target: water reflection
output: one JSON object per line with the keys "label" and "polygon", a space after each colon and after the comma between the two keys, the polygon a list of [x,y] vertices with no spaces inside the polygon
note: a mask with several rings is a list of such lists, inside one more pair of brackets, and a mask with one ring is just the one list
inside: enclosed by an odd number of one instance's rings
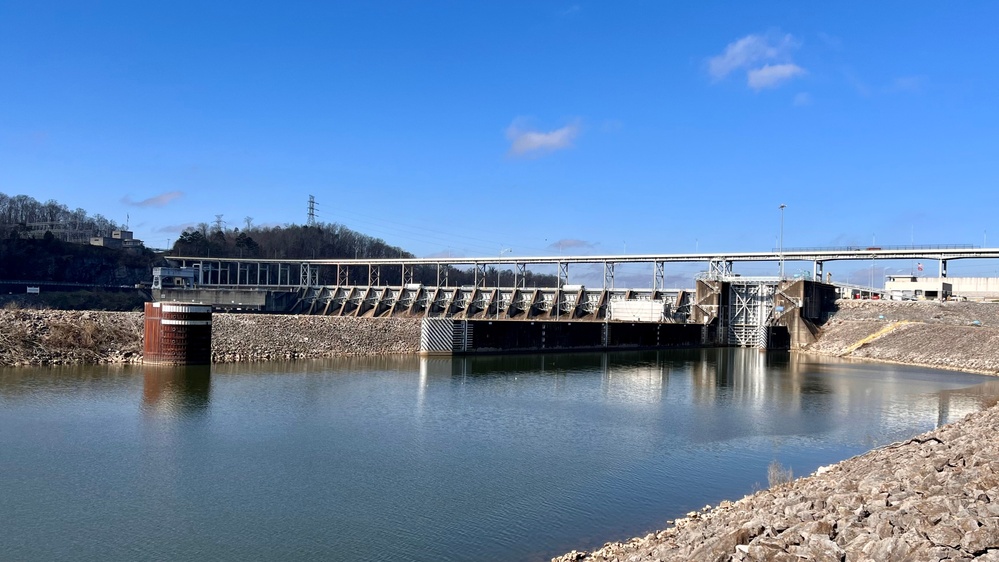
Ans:
{"label": "water reflection", "polygon": [[211,402],[211,366],[187,366],[183,367],[159,366],[147,366],[144,371],[142,398],[142,409],[148,413],[175,415],[184,415],[207,410]]}
{"label": "water reflection", "polygon": [[211,369],[88,366],[80,368],[0,370],[0,441],[1,553],[14,560],[253,559],[301,559],[418,560],[510,560],[543,559],[588,543],[642,534],[662,521],[724,498],[739,497],[766,479],[767,465],[775,458],[800,473],[912,435],[996,402],[999,380],[959,373],[753,350],[720,350],[460,357],[391,356],[215,366]]}
{"label": "water reflection", "polygon": [[358,356],[266,362],[230,363],[216,364],[212,366],[212,373],[216,375],[279,374],[287,374],[320,373],[324,374],[369,372],[373,371],[396,372],[413,372],[416,368],[418,357],[411,355],[369,355],[367,356]]}
{"label": "water reflection", "polygon": [[944,425],[953,419],[958,419],[976,411],[994,406],[999,400],[999,380],[968,387],[950,390],[944,390],[938,393],[938,408],[937,427]]}
{"label": "water reflection", "polygon": [[0,367],[0,396],[5,396],[32,395],[40,390],[47,390],[59,392],[79,392],[80,387],[86,387],[93,384],[117,386],[129,386],[137,367],[130,365],[111,364],[107,365],[63,365],[40,367]]}
{"label": "water reflection", "polygon": [[745,431],[758,431],[761,426],[772,425],[774,411],[782,412],[784,419],[800,420],[800,424],[771,428],[774,433],[817,433],[854,419],[862,419],[882,411],[884,404],[907,403],[907,408],[891,408],[883,415],[912,420],[935,419],[940,426],[995,403],[995,396],[999,395],[999,382],[981,384],[978,375],[954,372],[941,390],[941,372],[921,368],[788,353],[738,349],[702,349],[617,353],[532,354],[511,356],[420,357],[418,403],[422,408],[428,388],[435,384],[464,384],[498,377],[510,384],[524,384],[541,379],[549,380],[554,391],[581,384],[590,375],[599,374],[602,394],[608,401],[646,405],[673,399],[707,410],[729,409],[736,405],[746,420]]}

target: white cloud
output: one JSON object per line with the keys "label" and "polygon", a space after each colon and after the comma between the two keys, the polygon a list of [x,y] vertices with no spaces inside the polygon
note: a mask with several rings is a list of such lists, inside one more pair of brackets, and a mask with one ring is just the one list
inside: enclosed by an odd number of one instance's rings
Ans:
{"label": "white cloud", "polygon": [[749,87],[755,90],[775,87],[784,82],[794,77],[805,73],[804,69],[792,63],[787,64],[767,65],[757,69],[749,70],[747,74],[747,79]]}
{"label": "white cloud", "polygon": [[748,86],[756,90],[774,87],[787,80],[806,72],[803,68],[793,63],[790,53],[799,45],[792,35],[788,34],[750,34],[727,45],[723,53],[708,60],[708,72],[716,82],[737,71],[746,70]]}
{"label": "white cloud", "polygon": [[750,34],[729,44],[722,54],[711,58],[708,62],[710,74],[716,79],[721,79],[736,70],[750,67],[764,61],[789,59],[789,53],[796,45],[794,38],[789,34],[779,36]]}
{"label": "white cloud", "polygon": [[511,142],[510,153],[516,155],[535,155],[571,147],[574,139],[579,135],[580,127],[578,122],[573,122],[561,128],[546,132],[531,130],[525,126],[523,120],[518,118],[506,130],[507,139]]}
{"label": "white cloud", "polygon": [[802,92],[797,94],[796,94],[793,100],[793,105],[800,107],[811,105],[812,99],[810,94],[806,92]]}

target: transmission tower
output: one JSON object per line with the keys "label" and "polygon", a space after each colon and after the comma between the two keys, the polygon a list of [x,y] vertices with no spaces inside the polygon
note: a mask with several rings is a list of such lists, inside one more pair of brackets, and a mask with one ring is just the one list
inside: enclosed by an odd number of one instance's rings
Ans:
{"label": "transmission tower", "polygon": [[307,226],[314,227],[316,224],[315,202],[315,198],[313,195],[309,195],[308,207],[308,211]]}
{"label": "transmission tower", "polygon": [[224,222],[222,218],[224,214],[218,214],[216,215],[215,216],[215,230],[218,231],[222,231],[222,226]]}

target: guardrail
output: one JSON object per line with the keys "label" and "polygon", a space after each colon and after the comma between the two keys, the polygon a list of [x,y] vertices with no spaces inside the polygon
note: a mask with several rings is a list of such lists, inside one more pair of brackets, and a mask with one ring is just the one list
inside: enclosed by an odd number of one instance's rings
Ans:
{"label": "guardrail", "polygon": [[840,246],[818,247],[797,247],[773,248],[773,252],[784,253],[807,252],[832,252],[847,251],[851,252],[864,251],[874,251],[883,250],[887,251],[898,250],[944,250],[949,249],[953,250],[970,249],[980,248],[972,244],[941,244],[919,245],[882,245],[872,244],[865,246]]}

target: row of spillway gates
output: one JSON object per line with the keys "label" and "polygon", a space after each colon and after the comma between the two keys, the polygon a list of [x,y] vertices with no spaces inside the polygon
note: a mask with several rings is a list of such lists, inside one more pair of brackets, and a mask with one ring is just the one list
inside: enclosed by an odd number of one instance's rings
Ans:
{"label": "row of spillway gates", "polygon": [[797,347],[813,342],[818,328],[833,310],[839,289],[834,285],[801,279],[779,279],[775,277],[744,277],[723,271],[697,278],[695,290],[613,289],[590,289],[580,285],[564,285],[560,288],[438,287],[409,284],[399,287],[377,286],[243,287],[228,285],[177,285],[157,280],[154,296],[157,300],[209,304],[219,311],[272,312],[376,318],[389,317],[419,317],[425,319],[421,347],[425,353],[468,353],[524,350],[645,348],[679,346],[733,346],[765,349]]}
{"label": "row of spillway gates", "polygon": [[590,318],[576,314],[569,308],[559,321],[549,317],[524,318],[530,322],[507,322],[505,318],[492,319],[476,315],[424,316],[421,334],[421,353],[437,354],[578,349],[606,349],[723,346],[752,347],[763,349],[797,347],[813,342],[819,327],[828,317],[838,296],[835,286],[803,280],[788,281],[734,277],[699,281],[695,292],[683,292],[679,307],[671,307],[669,301],[645,301],[638,306],[660,310],[660,320],[621,317],[612,299],[606,316]]}

